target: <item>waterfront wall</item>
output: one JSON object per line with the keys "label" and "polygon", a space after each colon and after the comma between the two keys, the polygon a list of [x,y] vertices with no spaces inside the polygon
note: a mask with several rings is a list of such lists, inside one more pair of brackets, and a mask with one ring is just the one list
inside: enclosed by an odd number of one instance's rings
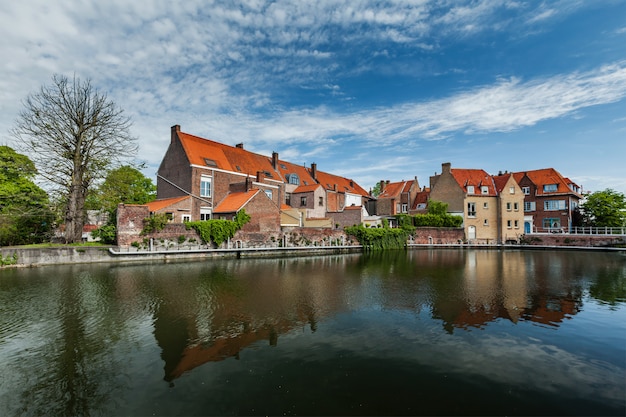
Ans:
{"label": "waterfront wall", "polygon": [[528,234],[522,240],[523,245],[542,246],[557,246],[580,247],[608,247],[613,246],[626,245],[626,236],[614,235],[594,235],[572,234]]}

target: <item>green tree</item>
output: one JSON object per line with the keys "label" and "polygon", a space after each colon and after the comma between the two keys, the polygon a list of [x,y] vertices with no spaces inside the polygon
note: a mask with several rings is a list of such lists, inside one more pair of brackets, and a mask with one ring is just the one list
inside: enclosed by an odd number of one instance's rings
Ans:
{"label": "green tree", "polygon": [[33,180],[37,173],[35,166],[31,160],[26,156],[18,153],[8,146],[0,146],[0,246],[34,243],[39,243],[49,239],[54,219],[53,214],[49,207],[49,202],[47,193],[36,185]]}
{"label": "green tree", "polygon": [[94,88],[89,80],[83,82],[75,77],[71,80],[61,75],[53,75],[52,84],[42,86],[39,92],[29,95],[12,131],[20,150],[30,156],[37,167],[40,175],[56,187],[61,196],[59,199],[66,202],[64,212],[65,242],[76,242],[81,240],[84,217],[85,199],[90,188],[96,180],[104,176],[108,168],[122,165],[124,160],[134,156],[137,150],[136,139],[130,135],[131,121],[107,96]]}
{"label": "green tree", "polygon": [[89,195],[86,202],[86,208],[96,210],[104,210],[112,214],[116,210],[118,203],[133,204],[144,204],[154,200],[156,197],[156,188],[151,179],[145,176],[137,168],[125,165],[109,171],[104,181],[94,190]]}
{"label": "green tree", "polygon": [[587,197],[585,202],[580,205],[584,220],[585,225],[596,227],[621,227],[626,226],[626,196],[623,194],[611,189],[605,189],[605,190],[592,193]]}
{"label": "green tree", "polygon": [[446,203],[433,200],[430,200],[427,207],[427,211],[429,214],[438,215],[442,216],[447,214],[448,204]]}

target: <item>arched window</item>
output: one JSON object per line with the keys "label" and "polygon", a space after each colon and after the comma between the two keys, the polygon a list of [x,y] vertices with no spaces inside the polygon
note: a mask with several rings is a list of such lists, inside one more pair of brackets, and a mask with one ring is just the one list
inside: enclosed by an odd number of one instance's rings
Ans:
{"label": "arched window", "polygon": [[289,184],[298,185],[300,185],[300,181],[298,175],[294,173],[287,175],[287,179]]}

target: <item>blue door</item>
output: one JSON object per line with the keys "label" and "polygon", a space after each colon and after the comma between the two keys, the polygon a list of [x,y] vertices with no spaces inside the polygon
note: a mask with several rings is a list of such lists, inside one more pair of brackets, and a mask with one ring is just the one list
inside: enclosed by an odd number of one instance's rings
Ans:
{"label": "blue door", "polygon": [[525,222],[524,225],[524,233],[526,234],[530,234],[531,232],[531,226],[530,222]]}

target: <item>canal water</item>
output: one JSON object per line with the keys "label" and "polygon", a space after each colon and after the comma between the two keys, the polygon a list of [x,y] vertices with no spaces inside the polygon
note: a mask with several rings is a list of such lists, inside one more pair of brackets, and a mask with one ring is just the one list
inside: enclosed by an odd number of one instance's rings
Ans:
{"label": "canal water", "polygon": [[626,256],[622,253],[422,249],[378,253],[273,259],[251,259],[133,265],[80,265],[0,270],[0,416],[72,415],[524,415],[626,415]]}

